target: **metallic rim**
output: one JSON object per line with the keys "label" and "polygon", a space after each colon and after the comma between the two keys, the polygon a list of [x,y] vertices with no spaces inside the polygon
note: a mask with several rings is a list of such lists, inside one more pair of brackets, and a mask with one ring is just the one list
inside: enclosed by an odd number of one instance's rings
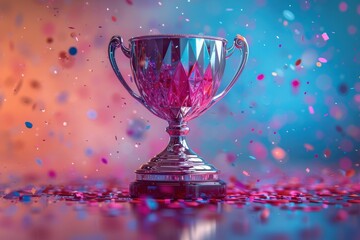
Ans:
{"label": "metallic rim", "polygon": [[223,38],[219,37],[208,36],[202,35],[182,34],[160,34],[158,35],[148,35],[133,37],[128,40],[130,41],[134,41],[148,39],[153,39],[172,38],[198,38],[212,40],[216,40],[221,41],[225,43],[227,43],[227,40]]}
{"label": "metallic rim", "polygon": [[178,175],[166,174],[141,174],[137,173],[136,176],[136,180],[149,181],[173,181],[177,182],[192,181],[212,181],[219,180],[219,177],[217,173],[199,174]]}

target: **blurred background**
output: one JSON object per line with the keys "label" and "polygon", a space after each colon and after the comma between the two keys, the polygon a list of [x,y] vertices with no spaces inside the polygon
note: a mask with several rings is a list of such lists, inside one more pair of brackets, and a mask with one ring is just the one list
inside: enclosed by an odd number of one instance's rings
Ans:
{"label": "blurred background", "polygon": [[[190,122],[189,145],[209,162],[221,170],[223,179],[254,184],[277,181],[320,181],[329,180],[359,181],[360,105],[360,3],[354,0],[338,1],[323,0],[275,1],[266,0],[248,1],[199,1],[193,0],[171,1],[160,0],[154,1],[125,0],[109,1],[42,1],[38,0],[22,1],[0,0],[0,183],[14,183],[24,181],[53,183],[84,179],[115,179],[126,185],[135,178],[134,170],[164,148],[167,143],[166,122],[154,116],[130,96],[118,81],[109,64],[106,48],[112,35],[120,35],[126,40],[135,36],[154,34],[196,34],[227,38],[229,47],[237,33],[246,36],[250,46],[249,60],[241,77],[227,96],[202,116]],[[235,54],[228,60],[222,83],[224,88],[233,75],[240,59],[240,54]],[[128,81],[132,81],[129,61],[119,51],[117,57],[119,67]]]}

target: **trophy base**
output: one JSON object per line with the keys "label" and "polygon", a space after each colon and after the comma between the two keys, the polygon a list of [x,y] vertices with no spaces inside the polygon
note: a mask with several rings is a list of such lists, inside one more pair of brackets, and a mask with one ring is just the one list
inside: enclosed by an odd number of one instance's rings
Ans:
{"label": "trophy base", "polygon": [[151,197],[161,199],[186,199],[209,198],[224,198],[226,195],[226,183],[220,180],[216,181],[197,182],[195,181],[170,182],[160,181],[144,181],[138,180],[130,184],[130,196],[134,198],[145,197]]}

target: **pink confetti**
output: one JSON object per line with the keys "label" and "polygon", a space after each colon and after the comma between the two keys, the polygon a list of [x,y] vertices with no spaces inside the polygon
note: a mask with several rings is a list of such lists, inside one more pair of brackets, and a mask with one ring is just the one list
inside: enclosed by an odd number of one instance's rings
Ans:
{"label": "pink confetti", "polygon": [[314,148],[311,144],[305,143],[304,146],[307,151],[311,151],[315,149]]}
{"label": "pink confetti", "polygon": [[318,61],[322,63],[327,63],[327,59],[322,57],[320,57],[319,56]]}
{"label": "pink confetti", "polygon": [[242,172],[245,176],[249,177],[251,175],[246,171],[245,170]]}
{"label": "pink confetti", "polygon": [[271,153],[274,158],[279,161],[281,161],[286,157],[286,153],[285,150],[280,147],[274,147],[276,148],[272,149]]}
{"label": "pink confetti", "polygon": [[309,173],[310,171],[310,169],[308,168],[306,168],[306,172]]}
{"label": "pink confetti", "polygon": [[260,74],[257,76],[257,80],[261,81],[262,80],[263,80],[265,76],[263,75],[265,74]]}
{"label": "pink confetti", "polygon": [[108,164],[108,160],[105,158],[101,158],[101,162],[105,164]]}
{"label": "pink confetti", "polygon": [[310,114],[314,114],[315,112],[313,106],[309,106],[308,109]]}
{"label": "pink confetti", "polygon": [[300,81],[296,79],[292,81],[292,84],[293,88],[298,88],[300,85]]}
{"label": "pink confetti", "polygon": [[349,31],[347,32],[351,35],[352,35],[356,34],[357,30],[357,29],[354,25],[350,25],[347,30]]}
{"label": "pink confetti", "polygon": [[48,176],[51,178],[56,178],[56,172],[53,170],[49,170],[48,172]]}
{"label": "pink confetti", "polygon": [[341,2],[339,5],[339,9],[342,13],[343,12],[347,11],[348,7],[348,6],[346,2]]}
{"label": "pink confetti", "polygon": [[261,213],[260,216],[261,221],[266,222],[268,219],[270,215],[270,212],[268,208],[264,208]]}
{"label": "pink confetti", "polygon": [[133,5],[133,1],[131,0],[126,0],[126,3],[129,5]]}
{"label": "pink confetti", "polygon": [[325,32],[321,35],[324,41],[328,41],[329,39],[329,37],[327,33]]}

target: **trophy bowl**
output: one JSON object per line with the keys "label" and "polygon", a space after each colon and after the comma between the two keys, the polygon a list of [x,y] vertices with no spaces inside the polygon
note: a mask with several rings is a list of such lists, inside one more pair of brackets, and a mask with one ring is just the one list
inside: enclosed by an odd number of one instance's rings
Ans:
{"label": "trophy bowl", "polygon": [[[185,137],[189,131],[187,124],[190,120],[199,116],[226,95],[239,77],[246,63],[248,56],[248,45],[245,38],[240,35],[236,36],[231,47],[226,49],[227,42],[224,38],[195,35],[150,35],[148,36],[133,37],[129,41],[129,47],[125,46],[121,37],[115,35],[110,41],[108,51],[111,65],[117,77],[129,94],[155,115],[167,121],[169,125],[166,129],[170,137],[169,143],[165,149],[135,171],[136,175],[136,181],[130,184],[130,195],[135,198],[146,196],[157,198],[183,199],[208,198],[224,198],[226,193],[226,183],[219,179],[219,172],[215,167],[208,163],[188,147]],[[236,49],[240,49],[241,55],[240,64],[233,78],[225,89],[218,94],[217,93],[224,72],[226,59],[231,56]],[[124,55],[130,59],[130,65],[138,93],[134,92],[127,83],[118,69],[114,51],[120,47]]]}

